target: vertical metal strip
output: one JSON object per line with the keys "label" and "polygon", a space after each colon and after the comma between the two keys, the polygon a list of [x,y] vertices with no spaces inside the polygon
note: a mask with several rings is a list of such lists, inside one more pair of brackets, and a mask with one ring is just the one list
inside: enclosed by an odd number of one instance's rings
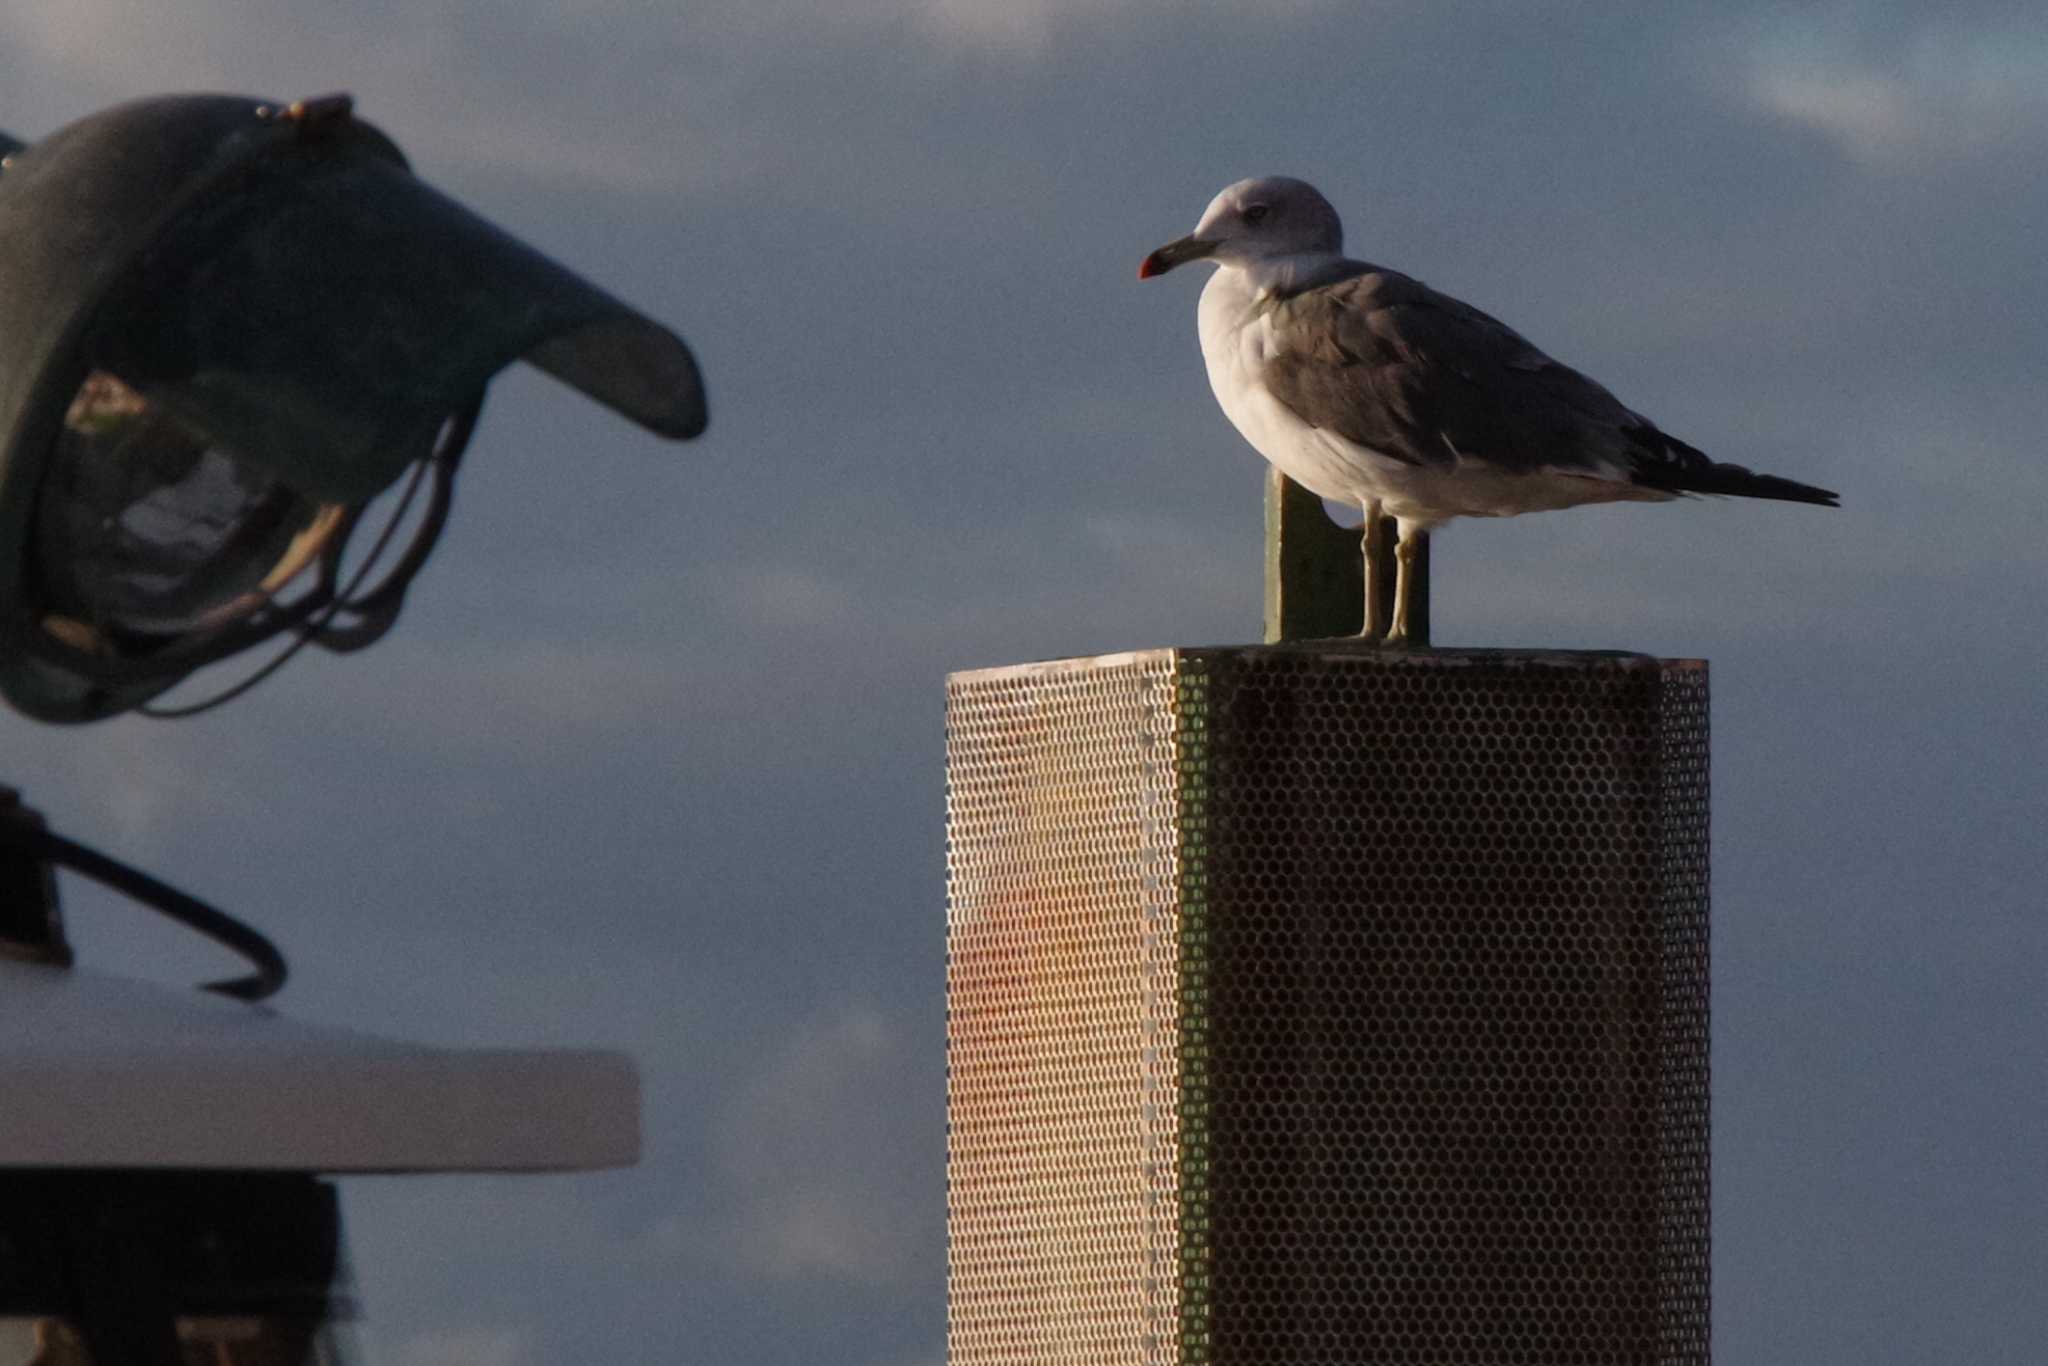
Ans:
{"label": "vertical metal strip", "polygon": [[1211,1310],[1210,1106],[1209,1001],[1210,941],[1208,886],[1209,756],[1208,662],[1183,650],[1176,654],[1175,718],[1180,962],[1179,1046],[1181,1089],[1179,1113],[1180,1361],[1185,1366],[1204,1366],[1211,1361]]}
{"label": "vertical metal strip", "polygon": [[1660,695],[1663,859],[1660,896],[1663,1037],[1660,1050],[1660,1225],[1659,1230],[1660,1366],[1706,1366],[1710,1359],[1711,1282],[1710,1277],[1710,695],[1708,670],[1703,662],[1671,661],[1663,666]]}

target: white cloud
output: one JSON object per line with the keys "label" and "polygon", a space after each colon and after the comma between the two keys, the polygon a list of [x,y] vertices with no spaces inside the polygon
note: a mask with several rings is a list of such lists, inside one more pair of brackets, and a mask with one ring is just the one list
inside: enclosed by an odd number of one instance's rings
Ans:
{"label": "white cloud", "polygon": [[1978,28],[1928,28],[1886,51],[1855,40],[1855,34],[1834,30],[1773,33],[1755,42],[1743,91],[1750,104],[1769,115],[1823,134],[1860,163],[1876,166],[1967,155],[2026,130],[2048,129],[2048,44],[2037,35]]}
{"label": "white cloud", "polygon": [[1751,76],[1750,94],[1767,112],[1825,133],[1865,158],[1879,159],[1915,145],[1922,136],[1912,92],[1897,78],[1873,72],[1784,65],[1762,67]]}
{"label": "white cloud", "polygon": [[[731,79],[663,80],[655,90],[632,77],[662,70],[659,59],[698,37],[678,19],[658,20],[607,12],[582,15],[547,7],[506,8],[481,49],[464,6],[441,0],[379,16],[382,5],[281,5],[235,0],[153,7],[124,0],[70,0],[8,7],[0,16],[0,72],[31,82],[60,123],[110,103],[160,91],[215,90],[290,99],[347,88],[358,97],[358,114],[388,131],[417,158],[428,179],[452,167],[531,174],[622,189],[677,188],[725,183],[738,132],[716,116]],[[30,139],[51,130],[10,109],[10,132]],[[660,117],[646,117],[644,105],[621,104],[621,89],[659,98]],[[544,74],[521,53],[556,57]],[[679,121],[693,129],[689,139],[674,136]],[[477,52],[496,49],[496,57],[480,63]]]}
{"label": "white cloud", "polygon": [[[910,0],[911,8],[931,33],[967,45],[1034,53],[1059,34],[1087,25],[1110,22],[1174,24],[1188,13],[1179,0]],[[1276,22],[1328,8],[1327,0],[1227,0],[1217,8]],[[1391,8],[1394,0],[1352,6],[1353,10]]]}
{"label": "white cloud", "polygon": [[[126,0],[41,0],[0,10],[0,73],[75,118],[102,104],[161,90],[223,90],[289,99],[348,87],[361,97],[360,112],[427,157],[426,170],[458,164],[500,171],[533,172],[627,189],[702,188],[750,178],[787,161],[786,127],[765,125],[756,108],[768,71],[837,49],[910,37],[936,52],[1030,62],[1085,31],[1139,35],[1181,13],[1171,0],[728,0],[669,7],[605,0],[481,8],[452,0],[303,5],[262,0],[196,0],[172,6]],[[1328,0],[1229,0],[1228,9],[1273,18],[1310,13]],[[10,129],[27,138],[49,129],[32,125]]]}
{"label": "white cloud", "polygon": [[912,13],[930,33],[974,47],[996,50],[1035,52],[1047,45],[1056,26],[1077,12],[1104,8],[1081,0],[925,0],[912,7]]}
{"label": "white cloud", "polygon": [[736,1263],[740,1271],[777,1280],[824,1277],[874,1289],[905,1284],[920,1272],[938,1229],[924,1224],[922,1203],[905,1196],[929,1184],[928,1151],[940,1117],[902,1102],[909,1090],[904,1079],[916,1054],[895,1024],[871,1004],[853,1004],[814,1022],[766,1059],[763,1067],[726,1105],[715,1126],[714,1149],[728,1214],[705,1230],[678,1218],[656,1229],[656,1243],[702,1258]]}
{"label": "white cloud", "polygon": [[531,1366],[539,1361],[531,1333],[520,1328],[471,1326],[434,1329],[415,1334],[400,1344],[395,1356],[396,1366]]}
{"label": "white cloud", "polygon": [[[753,30],[770,29],[779,35],[826,26],[843,34],[854,32],[894,33],[907,28],[931,47],[1018,60],[1042,56],[1058,42],[1082,30],[1112,28],[1138,34],[1154,23],[1172,23],[1186,13],[1176,0],[869,0],[856,4],[819,5],[813,0],[791,0],[766,6],[759,0],[729,0],[730,15],[720,25]],[[1320,9],[1328,0],[1226,0],[1219,8],[1275,18]]]}
{"label": "white cloud", "polygon": [[730,619],[771,630],[804,629],[844,625],[870,611],[847,586],[804,566],[794,564],[725,566],[702,577],[702,590]]}

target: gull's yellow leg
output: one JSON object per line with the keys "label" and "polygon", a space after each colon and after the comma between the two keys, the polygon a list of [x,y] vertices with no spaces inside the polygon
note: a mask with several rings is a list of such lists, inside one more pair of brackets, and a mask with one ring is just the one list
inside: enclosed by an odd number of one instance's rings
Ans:
{"label": "gull's yellow leg", "polygon": [[1388,627],[1380,607],[1379,587],[1388,568],[1381,550],[1385,517],[1378,501],[1362,502],[1364,518],[1361,534],[1361,546],[1364,565],[1364,608],[1361,638],[1378,639],[1385,635]]}
{"label": "gull's yellow leg", "polygon": [[1402,521],[1395,551],[1397,567],[1393,621],[1386,638],[1389,643],[1406,643],[1409,632],[1411,598],[1414,585],[1413,565],[1422,539],[1426,534],[1423,528]]}

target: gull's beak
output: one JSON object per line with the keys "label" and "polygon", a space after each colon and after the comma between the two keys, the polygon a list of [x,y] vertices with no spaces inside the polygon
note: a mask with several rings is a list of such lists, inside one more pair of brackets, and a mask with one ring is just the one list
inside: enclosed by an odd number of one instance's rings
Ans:
{"label": "gull's beak", "polygon": [[1138,276],[1141,280],[1163,274],[1179,265],[1211,255],[1221,243],[1213,240],[1202,240],[1189,235],[1159,248],[1146,257],[1140,265]]}

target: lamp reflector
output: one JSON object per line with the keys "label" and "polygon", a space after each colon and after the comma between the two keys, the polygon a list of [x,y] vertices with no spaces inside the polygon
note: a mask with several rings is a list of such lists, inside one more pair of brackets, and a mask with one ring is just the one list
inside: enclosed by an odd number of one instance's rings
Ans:
{"label": "lamp reflector", "polygon": [[341,523],[344,505],[309,498],[211,441],[110,374],[97,370],[87,377],[68,407],[30,528],[45,629],[73,647],[101,653],[146,637],[218,628],[258,610],[314,561]]}

